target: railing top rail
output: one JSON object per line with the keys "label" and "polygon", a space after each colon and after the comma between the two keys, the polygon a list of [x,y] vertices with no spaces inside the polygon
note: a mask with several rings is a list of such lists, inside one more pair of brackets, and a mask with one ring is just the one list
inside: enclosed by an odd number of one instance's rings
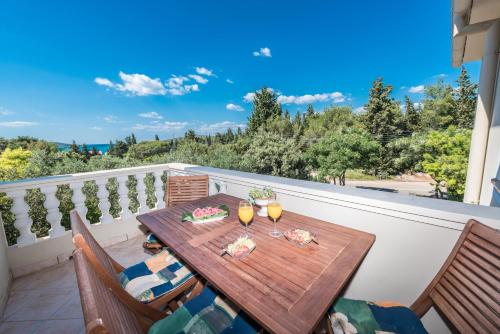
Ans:
{"label": "railing top rail", "polygon": [[51,176],[36,178],[24,179],[13,181],[0,182],[0,192],[6,192],[32,188],[47,185],[57,185],[77,182],[81,182],[106,178],[139,174],[165,170],[174,170],[181,169],[189,165],[174,163],[170,163],[166,164],[146,165],[142,166],[105,170],[89,172]]}

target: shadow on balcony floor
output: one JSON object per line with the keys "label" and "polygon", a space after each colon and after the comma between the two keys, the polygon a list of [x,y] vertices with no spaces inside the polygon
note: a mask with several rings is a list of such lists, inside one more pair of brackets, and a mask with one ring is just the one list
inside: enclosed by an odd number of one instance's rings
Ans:
{"label": "shadow on balcony floor", "polygon": [[[20,333],[27,334],[56,333],[60,334],[65,333],[84,333],[84,325],[73,261],[70,260],[56,266],[45,269],[39,272],[18,278],[13,281],[9,295],[9,299],[0,323],[0,334],[11,334]],[[143,260],[149,256],[142,249],[142,236],[110,246],[106,248],[112,257],[126,267]]]}

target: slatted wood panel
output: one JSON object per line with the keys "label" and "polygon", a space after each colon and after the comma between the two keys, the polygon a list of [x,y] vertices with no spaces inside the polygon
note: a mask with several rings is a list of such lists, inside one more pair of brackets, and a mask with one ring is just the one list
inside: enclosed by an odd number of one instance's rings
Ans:
{"label": "slatted wood panel", "polygon": [[[278,333],[308,333],[314,329],[373,244],[375,237],[369,234],[285,211],[278,223],[278,227],[283,230],[299,227],[308,229],[318,234],[320,244],[311,244],[303,248],[295,247],[283,238],[277,239],[271,238],[267,233],[273,228],[270,219],[255,216],[253,223],[249,227],[249,231],[258,246],[245,260],[236,260],[226,255],[221,258],[220,253],[224,246],[242,234],[244,230],[237,217],[237,207],[240,199],[223,194],[218,194],[207,198],[138,216],[138,220],[144,224],[195,270],[258,322],[268,331]],[[220,222],[197,225],[187,222],[181,222],[182,213],[203,206],[215,206],[227,204],[231,210],[230,216]]]}
{"label": "slatted wood panel", "polygon": [[438,274],[428,287],[411,307],[420,317],[433,305],[437,306],[441,312],[456,328],[460,333],[500,333],[500,280],[500,235],[499,231],[481,224],[471,219],[466,226],[454,249]]}
{"label": "slatted wood panel", "polygon": [[119,301],[111,291],[107,288],[94,271],[81,250],[77,249],[73,254],[74,261],[86,329],[86,332],[92,334],[96,333],[103,334],[107,333],[114,334],[130,334],[145,333],[150,324],[139,317],[132,311]]}
{"label": "slatted wood panel", "polygon": [[116,273],[123,270],[123,267],[114,261],[100,245],[95,239],[92,234],[84,223],[76,210],[72,210],[70,214],[71,224],[73,237],[79,234],[81,234],[95,256],[108,273],[114,280],[118,281],[118,277]]}
{"label": "slatted wood panel", "polygon": [[170,206],[182,204],[191,201],[207,197],[209,193],[209,179],[208,175],[199,175],[194,176],[170,176],[167,180],[167,192],[166,205]]}

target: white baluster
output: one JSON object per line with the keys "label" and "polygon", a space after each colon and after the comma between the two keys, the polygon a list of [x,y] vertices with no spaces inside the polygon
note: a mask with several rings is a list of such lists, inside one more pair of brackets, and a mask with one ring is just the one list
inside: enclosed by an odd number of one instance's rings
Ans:
{"label": "white baluster", "polygon": [[100,222],[104,224],[113,223],[113,218],[109,211],[111,206],[109,199],[109,193],[106,187],[107,183],[108,183],[108,179],[97,179],[96,182],[98,189],[97,196],[99,201],[98,205],[101,212]]}
{"label": "white baluster", "polygon": [[15,220],[14,225],[18,231],[19,231],[20,235],[17,239],[17,245],[25,245],[34,243],[36,240],[36,235],[31,231],[31,227],[33,223],[29,215],[29,205],[25,202],[26,190],[24,189],[16,191],[10,192],[9,191],[8,195],[13,201],[13,205],[11,211],[15,216]]}
{"label": "white baluster", "polygon": [[72,183],[69,185],[73,193],[72,197],[72,201],[75,207],[75,209],[78,213],[83,222],[88,226],[90,226],[90,222],[88,221],[86,217],[88,210],[88,209],[85,204],[86,197],[84,193],[83,192],[84,183],[83,181],[81,182],[76,182]]}
{"label": "white baluster", "polygon": [[117,177],[118,187],[119,200],[119,204],[122,210],[121,209],[120,215],[120,219],[124,220],[132,216],[132,214],[129,209],[130,201],[128,194],[128,189],[126,184],[128,180],[128,176],[124,175],[126,176],[121,176]]}
{"label": "white baluster", "polygon": [[47,210],[46,220],[50,223],[51,227],[49,234],[52,237],[56,237],[64,234],[65,228],[61,224],[62,215],[59,210],[60,202],[56,196],[57,189],[57,185],[51,185],[49,186],[41,187],[41,191],[45,194],[45,199],[44,206]]}
{"label": "white baluster", "polygon": [[154,174],[155,180],[154,184],[155,192],[156,199],[157,197],[156,209],[160,209],[165,208],[164,192],[163,187],[164,184],[162,180],[163,172],[163,171],[159,172],[155,172]]}
{"label": "white baluster", "polygon": [[138,194],[138,200],[140,205],[138,209],[138,214],[142,214],[147,212],[149,211],[149,207],[147,205],[147,201],[146,186],[144,182],[146,175],[145,173],[141,173],[136,175],[137,181],[137,185],[136,189]]}

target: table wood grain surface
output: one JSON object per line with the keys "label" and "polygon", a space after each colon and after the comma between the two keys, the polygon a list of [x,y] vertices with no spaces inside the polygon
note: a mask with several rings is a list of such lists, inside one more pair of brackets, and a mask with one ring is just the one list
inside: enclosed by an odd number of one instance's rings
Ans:
{"label": "table wood grain surface", "polygon": [[[299,227],[317,233],[319,244],[312,243],[302,248],[295,246],[283,237],[276,239],[269,236],[273,222],[268,218],[255,215],[253,221],[249,226],[249,234],[256,243],[256,248],[250,255],[242,260],[235,259],[228,255],[221,256],[221,249],[244,233],[244,227],[239,221],[237,213],[238,204],[241,199],[223,194],[217,194],[203,199],[137,216],[138,220],[150,229],[154,234],[174,251],[179,257],[267,330],[273,333],[307,333],[312,332],[361,262],[375,240],[374,235],[290,212],[284,211],[277,224],[278,228],[283,231]],[[199,207],[223,205],[230,207],[230,215],[222,221],[203,224],[196,224],[181,221],[181,215]]]}

